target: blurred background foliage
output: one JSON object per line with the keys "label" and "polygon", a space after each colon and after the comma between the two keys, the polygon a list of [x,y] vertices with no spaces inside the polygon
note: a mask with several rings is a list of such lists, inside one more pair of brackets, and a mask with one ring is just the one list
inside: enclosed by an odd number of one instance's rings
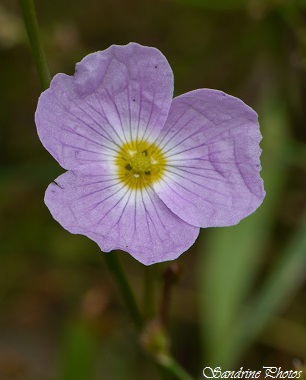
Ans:
{"label": "blurred background foliage", "polygon": [[[236,227],[203,230],[196,244],[176,261],[182,268],[181,279],[173,290],[170,308],[169,332],[173,354],[194,377],[201,379],[203,367],[220,365],[225,369],[245,368],[259,369],[264,365],[281,366],[285,369],[305,368],[306,350],[306,119],[306,0],[46,0],[35,2],[51,73],[63,72],[73,75],[75,63],[91,52],[104,49],[113,44],[124,44],[133,41],[160,49],[168,59],[174,71],[176,94],[203,87],[216,88],[241,98],[258,112],[262,130],[262,164],[267,196],[261,208]],[[141,350],[138,337],[97,246],[85,237],[70,235],[53,220],[43,202],[44,191],[48,184],[63,171],[39,143],[33,119],[40,88],[17,0],[3,0],[0,4],[0,187],[0,380],[82,380],[157,379],[159,373]],[[158,310],[163,286],[162,274],[168,263],[156,265],[148,270],[122,252],[121,258],[141,307],[147,310]],[[143,277],[153,279],[155,305],[148,305]]]}

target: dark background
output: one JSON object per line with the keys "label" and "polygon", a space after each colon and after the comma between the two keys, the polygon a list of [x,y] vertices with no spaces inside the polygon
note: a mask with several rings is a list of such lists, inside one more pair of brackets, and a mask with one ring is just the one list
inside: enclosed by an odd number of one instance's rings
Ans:
{"label": "dark background", "polygon": [[[306,357],[306,290],[305,281],[306,259],[306,120],[305,112],[306,26],[306,1],[282,0],[61,0],[36,1],[42,36],[51,73],[63,72],[72,75],[76,63],[89,53],[107,48],[112,44],[125,44],[131,41],[159,48],[167,58],[174,72],[176,95],[198,88],[216,88],[242,99],[258,112],[263,136],[262,173],[267,194],[264,203],[258,211],[235,227],[203,230],[196,244],[176,261],[182,268],[181,277],[171,296],[169,332],[173,355],[191,374],[199,379],[204,366],[222,366],[223,370],[244,368],[259,369],[263,366],[280,366],[284,369],[303,368]],[[154,365],[140,347],[139,340],[116,286],[106,267],[103,255],[95,244],[83,236],[71,235],[53,220],[43,201],[44,192],[48,184],[63,171],[41,145],[36,133],[34,114],[41,91],[17,0],[3,0],[0,4],[0,243],[0,380],[40,380],[49,379],[72,380],[104,380],[155,379],[159,376]],[[119,255],[141,307],[145,304],[143,292],[143,278],[146,273],[153,277],[156,311],[161,298],[163,282],[162,274],[168,264],[160,264],[147,269],[124,253]]]}

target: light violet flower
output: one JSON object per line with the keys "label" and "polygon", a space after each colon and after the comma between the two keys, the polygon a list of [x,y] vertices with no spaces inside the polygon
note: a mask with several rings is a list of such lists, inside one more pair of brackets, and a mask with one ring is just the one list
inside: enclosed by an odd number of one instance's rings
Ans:
{"label": "light violet flower", "polygon": [[97,243],[103,252],[117,249],[127,251],[140,262],[147,265],[177,258],[193,244],[199,233],[199,228],[229,226],[234,225],[257,209],[262,202],[265,194],[259,173],[261,169],[259,159],[261,151],[259,144],[261,137],[256,113],[240,100],[217,90],[201,89],[186,93],[173,99],[173,74],[168,62],[159,50],[134,43],[123,46],[115,46],[89,55],[76,65],[76,73],[72,76],[57,74],[53,79],[49,89],[41,94],[36,113],[36,123],[39,136],[44,146],[66,171],[47,187],[45,202],[54,218],[66,229],[72,233],[86,235]]}

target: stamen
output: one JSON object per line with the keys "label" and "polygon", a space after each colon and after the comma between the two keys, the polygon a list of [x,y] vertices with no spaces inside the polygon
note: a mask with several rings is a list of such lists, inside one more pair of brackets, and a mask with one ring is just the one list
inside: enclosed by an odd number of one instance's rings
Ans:
{"label": "stamen", "polygon": [[161,150],[154,144],[150,144],[146,142],[135,142],[133,141],[123,145],[115,161],[118,168],[118,178],[127,186],[134,189],[141,189],[152,184],[154,182],[161,178],[166,162]]}

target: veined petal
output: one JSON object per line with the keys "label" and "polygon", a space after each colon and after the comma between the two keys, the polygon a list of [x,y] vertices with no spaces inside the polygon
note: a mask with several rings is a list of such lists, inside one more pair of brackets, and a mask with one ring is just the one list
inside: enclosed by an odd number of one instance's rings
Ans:
{"label": "veined petal", "polygon": [[82,234],[88,236],[100,246],[101,250],[107,252],[114,249],[120,249],[128,252],[141,263],[148,265],[159,262],[175,259],[192,245],[199,233],[199,229],[185,222],[169,210],[150,187],[140,191],[132,190],[123,185],[111,174],[106,171],[104,175],[78,175],[70,170],[57,178],[55,182],[50,184],[46,192],[45,201],[54,218],[66,229],[72,233]]}
{"label": "veined petal", "polygon": [[134,140],[144,140],[153,141],[158,135],[166,120],[172,99],[173,87],[173,73],[166,59],[159,50],[133,43],[123,46],[114,45],[105,50],[90,54],[77,64],[74,76],[59,74],[54,77],[48,90],[42,93],[39,100],[35,118],[39,136],[44,146],[64,168],[76,171],[80,166],[97,163],[106,160],[116,152],[122,144]]}
{"label": "veined petal", "polygon": [[154,189],[163,202],[176,214],[188,223],[200,227],[228,226],[236,224],[242,219],[255,211],[262,202],[265,195],[263,184],[259,174],[261,169],[259,157],[261,153],[259,146],[261,138],[256,113],[240,100],[219,91],[203,89],[190,92],[178,97],[173,100],[167,121],[156,143],[163,153],[167,163],[164,175],[159,181],[154,183]]}

